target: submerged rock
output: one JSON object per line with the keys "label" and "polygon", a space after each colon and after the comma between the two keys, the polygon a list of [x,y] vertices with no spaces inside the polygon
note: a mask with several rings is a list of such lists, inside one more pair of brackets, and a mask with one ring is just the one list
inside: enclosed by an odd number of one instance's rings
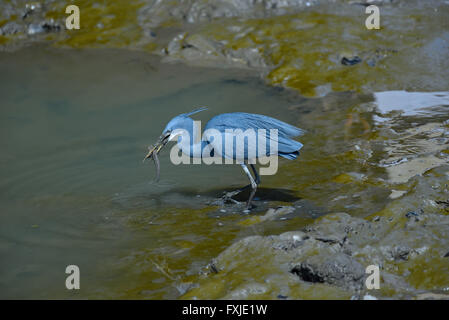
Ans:
{"label": "submerged rock", "polygon": [[51,19],[50,20],[41,22],[36,24],[33,23],[28,25],[28,32],[27,30],[28,35],[32,35],[40,33],[56,31],[59,31],[61,28],[60,24]]}

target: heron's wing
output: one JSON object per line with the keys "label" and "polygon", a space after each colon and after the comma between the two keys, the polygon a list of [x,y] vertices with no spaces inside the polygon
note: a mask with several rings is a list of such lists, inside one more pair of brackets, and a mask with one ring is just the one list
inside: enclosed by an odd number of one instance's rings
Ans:
{"label": "heron's wing", "polygon": [[[214,129],[219,131],[222,133],[226,133],[227,128],[233,130],[240,129],[245,132],[248,129],[252,129],[258,132],[258,129],[264,129],[265,138],[271,142],[275,141],[270,133],[271,129],[277,129],[277,138],[276,140],[278,153],[281,155],[288,155],[293,153],[297,153],[299,149],[303,146],[300,142],[296,141],[290,138],[302,135],[305,132],[301,129],[279,120],[266,116],[257,114],[239,113],[228,113],[219,115],[212,118],[205,126],[205,132],[209,129]],[[268,156],[270,149],[266,149]]]}
{"label": "heron's wing", "polygon": [[277,128],[279,137],[296,137],[304,134],[304,130],[296,127],[277,119],[263,115],[238,112],[235,113],[226,113],[213,117],[206,125],[205,130],[213,128],[224,132],[225,129],[240,129],[244,130],[251,129],[257,130],[258,129],[264,129],[268,130]]}

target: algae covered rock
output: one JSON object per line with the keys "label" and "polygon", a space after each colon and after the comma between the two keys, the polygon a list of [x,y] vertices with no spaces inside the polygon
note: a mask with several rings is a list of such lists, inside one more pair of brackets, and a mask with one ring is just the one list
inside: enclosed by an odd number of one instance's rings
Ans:
{"label": "algae covered rock", "polygon": [[[449,216],[436,213],[422,213],[419,220],[408,218],[399,214],[373,219],[354,218],[344,212],[325,216],[301,231],[294,231],[272,236],[250,236],[234,243],[211,262],[211,272],[199,279],[197,287],[190,290],[184,297],[189,298],[236,298],[243,299],[266,298],[276,299],[280,296],[292,299],[329,298],[345,299],[350,298],[362,299],[366,295],[378,298],[419,298],[425,292],[443,292],[449,283],[448,273],[449,261],[444,255],[449,244]],[[366,270],[371,264],[380,268],[380,289],[369,290],[365,283],[370,273]],[[210,291],[213,286],[216,290]]]}

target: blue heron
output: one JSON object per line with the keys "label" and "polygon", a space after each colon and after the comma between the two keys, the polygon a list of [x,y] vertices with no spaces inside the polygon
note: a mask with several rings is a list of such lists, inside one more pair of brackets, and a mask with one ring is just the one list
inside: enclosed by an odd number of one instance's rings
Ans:
{"label": "blue heron", "polygon": [[[179,115],[170,120],[164,129],[156,144],[150,149],[144,160],[151,157],[155,160],[157,171],[157,179],[159,175],[159,161],[157,156],[160,151],[167,143],[177,137],[178,148],[186,155],[191,158],[208,158],[212,157],[235,160],[243,169],[250,181],[249,185],[224,195],[225,199],[237,202],[231,198],[245,189],[252,188],[246,205],[246,211],[250,210],[252,201],[260,181],[260,177],[254,165],[256,159],[273,156],[277,158],[277,156],[292,160],[296,159],[303,144],[292,139],[303,134],[303,130],[284,122],[265,115],[237,112],[220,114],[210,119],[204,129],[201,141],[194,141],[196,123],[190,116],[206,109],[202,108],[190,112]],[[254,174],[253,178],[247,165],[249,165]],[[254,135],[247,134],[252,131]],[[235,143],[242,140],[241,144]]]}

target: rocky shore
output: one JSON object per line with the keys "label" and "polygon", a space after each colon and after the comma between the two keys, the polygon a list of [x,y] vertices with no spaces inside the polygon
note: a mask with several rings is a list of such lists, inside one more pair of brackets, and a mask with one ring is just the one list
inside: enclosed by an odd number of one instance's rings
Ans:
{"label": "rocky shore", "polygon": [[[206,1],[202,0],[168,1],[135,0],[131,1],[115,1],[109,5],[88,1],[79,1],[81,21],[81,30],[65,30],[65,5],[58,1],[33,2],[13,0],[1,4],[0,25],[0,50],[14,50],[31,43],[45,41],[58,46],[81,48],[96,47],[117,47],[144,50],[165,56],[167,60],[175,60],[201,66],[218,66],[247,68],[254,69],[270,85],[291,88],[306,96],[323,96],[330,92],[351,90],[367,92],[387,90],[391,88],[409,90],[445,90],[449,86],[449,81],[443,70],[447,70],[449,51],[447,44],[449,40],[447,16],[449,9],[445,1],[409,1],[395,0],[376,1],[262,0],[235,0]],[[365,7],[373,3],[380,6],[381,20],[381,30],[367,30],[364,24],[366,18]]]}
{"label": "rocky shore", "polygon": [[[242,68],[251,70],[270,86],[293,92],[297,103],[290,107],[303,120],[316,125],[305,138],[305,167],[295,168],[294,174],[304,181],[295,185],[311,202],[321,195],[314,188],[333,188],[340,191],[329,203],[341,203],[342,210],[325,214],[306,227],[275,235],[255,235],[236,240],[215,258],[199,276],[176,280],[183,298],[212,299],[314,299],[448,299],[449,295],[449,149],[449,122],[446,104],[426,113],[408,113],[403,110],[380,110],[375,93],[382,91],[436,92],[436,96],[446,100],[449,87],[449,6],[447,1],[365,0],[186,0],[180,1],[120,0],[105,4],[94,1],[80,0],[81,30],[65,30],[65,4],[57,0],[39,1],[11,0],[0,2],[0,50],[10,52],[38,43],[67,48],[121,48],[157,54],[167,63],[175,61],[202,67]],[[243,218],[239,226],[247,229],[296,213],[298,208],[288,205]],[[364,23],[366,6],[375,3],[381,9],[381,30],[367,30]],[[380,271],[380,289],[368,289],[366,268],[371,265],[378,266]],[[383,209],[362,207],[377,197],[387,199]],[[309,97],[321,108],[323,116],[306,112]],[[354,216],[344,212],[358,205],[365,214]],[[319,148],[322,158],[306,157]],[[325,115],[332,120],[332,128],[321,118]],[[328,174],[316,178],[326,164]]]}
{"label": "rocky shore", "polygon": [[[449,279],[448,267],[449,263],[449,217],[445,208],[439,204],[428,205],[418,212],[400,209],[401,203],[395,203],[400,208],[388,208],[377,215],[364,219],[352,217],[344,212],[326,215],[304,229],[270,236],[250,236],[234,243],[211,262],[207,271],[183,298],[213,299],[217,298],[232,299],[300,299],[309,298],[338,299],[342,298],[361,299],[449,299],[448,289]],[[378,267],[380,278],[379,289],[368,288],[366,284],[367,277],[371,274],[367,270],[368,265]],[[282,215],[293,210],[285,207],[271,212],[270,216]]]}

